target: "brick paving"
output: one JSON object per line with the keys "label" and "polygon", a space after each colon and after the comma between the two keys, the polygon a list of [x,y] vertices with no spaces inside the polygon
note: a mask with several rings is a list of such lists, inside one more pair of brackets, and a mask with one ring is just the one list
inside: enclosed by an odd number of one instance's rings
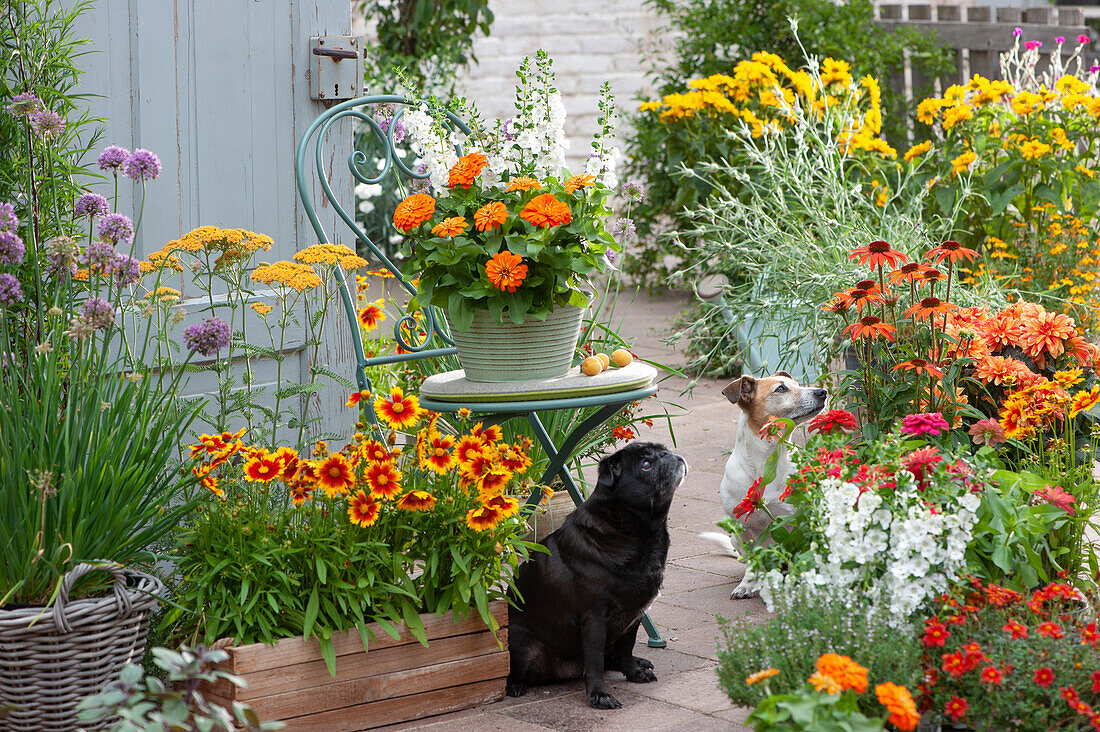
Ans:
{"label": "brick paving", "polygon": [[[530,689],[526,696],[385,729],[422,730],[426,732],[521,732],[541,730],[586,731],[643,730],[740,731],[750,710],[733,706],[718,686],[715,671],[719,625],[716,617],[766,616],[761,600],[730,600],[729,594],[744,572],[737,560],[716,554],[714,546],[699,539],[697,533],[713,529],[723,514],[717,493],[736,422],[735,408],[719,393],[726,383],[701,378],[690,395],[678,396],[689,383],[677,377],[661,383],[661,397],[687,410],[673,422],[675,447],[665,423],[656,422],[653,428],[643,428],[638,439],[664,442],[687,459],[691,473],[677,493],[670,515],[671,548],[663,588],[650,613],[669,645],[663,649],[647,648],[643,632],[636,653],[653,661],[659,681],[648,684],[627,683],[617,671],[605,674],[609,690],[624,704],[621,710],[595,710],[587,706],[581,680]],[[620,297],[615,320],[623,319],[619,332],[635,339],[638,356],[680,366],[684,359],[661,342],[667,328],[687,301],[685,296],[674,294],[652,297],[640,292],[632,304],[629,297]]]}

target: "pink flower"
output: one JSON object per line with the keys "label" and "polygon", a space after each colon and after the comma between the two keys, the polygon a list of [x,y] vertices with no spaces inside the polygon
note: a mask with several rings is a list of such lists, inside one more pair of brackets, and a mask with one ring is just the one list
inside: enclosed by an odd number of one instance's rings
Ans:
{"label": "pink flower", "polygon": [[981,420],[972,425],[968,432],[971,436],[974,444],[979,445],[983,444],[991,446],[1006,442],[1006,436],[1003,428],[998,421],[990,418]]}
{"label": "pink flower", "polygon": [[1065,38],[1062,36],[1056,36],[1054,40],[1058,45],[1062,44],[1065,42]]}
{"label": "pink flower", "polygon": [[932,412],[908,415],[903,418],[901,432],[915,437],[927,434],[937,437],[950,428],[940,412]]}
{"label": "pink flower", "polygon": [[1024,44],[1026,49],[1030,51],[1031,50],[1036,50],[1043,45],[1041,41],[1037,41],[1031,40],[1033,41],[1028,41]]}
{"label": "pink flower", "polygon": [[1085,34],[1080,34],[1077,38],[1077,42],[1080,44],[1088,44],[1090,41],[1089,36]]}
{"label": "pink flower", "polygon": [[1095,73],[1100,72],[1100,65],[1093,65],[1089,68],[1090,73]]}
{"label": "pink flower", "polygon": [[1015,38],[1016,37],[1020,36],[1022,33],[1022,29],[1019,27],[1015,27],[1013,30],[1012,34]]}
{"label": "pink flower", "polygon": [[1071,515],[1075,513],[1074,505],[1076,501],[1075,497],[1058,486],[1052,486],[1048,484],[1042,489],[1037,490],[1033,493],[1050,504],[1061,508]]}

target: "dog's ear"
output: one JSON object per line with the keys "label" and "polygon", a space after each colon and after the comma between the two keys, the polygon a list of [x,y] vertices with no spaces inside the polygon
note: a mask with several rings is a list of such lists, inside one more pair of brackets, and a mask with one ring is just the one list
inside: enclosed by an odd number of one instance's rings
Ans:
{"label": "dog's ear", "polygon": [[612,489],[621,472],[620,457],[620,453],[617,452],[602,459],[599,464],[598,470],[597,487],[602,487],[608,490]]}
{"label": "dog's ear", "polygon": [[756,390],[756,379],[750,375],[743,375],[726,386],[721,393],[733,404],[746,404],[752,401]]}
{"label": "dog's ear", "polygon": [[788,372],[784,371],[779,371],[774,374],[776,376],[780,376],[788,378],[793,380],[793,377]]}

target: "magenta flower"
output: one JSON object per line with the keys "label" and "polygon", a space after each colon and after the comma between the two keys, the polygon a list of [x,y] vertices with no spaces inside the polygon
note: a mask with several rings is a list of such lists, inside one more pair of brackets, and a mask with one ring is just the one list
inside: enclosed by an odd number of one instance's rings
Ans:
{"label": "magenta flower", "polygon": [[1089,36],[1085,34],[1080,34],[1077,38],[1077,42],[1080,44],[1089,44],[1090,40]]}
{"label": "magenta flower", "polygon": [[204,321],[190,326],[184,330],[185,343],[190,350],[207,357],[214,356],[223,348],[229,345],[231,334],[228,324],[216,317],[211,317]]}
{"label": "magenta flower", "polygon": [[1022,28],[1018,27],[1014,27],[1012,34],[1015,37],[1019,37],[1022,33]]}
{"label": "magenta flower", "polygon": [[1089,69],[1090,73],[1095,73],[1100,72],[1100,65],[1091,65]]}
{"label": "magenta flower", "polygon": [[977,445],[985,445],[992,446],[996,444],[1005,443],[1007,439],[1003,428],[997,420],[991,419],[983,419],[972,425],[968,431],[972,438],[973,443]]}
{"label": "magenta flower", "polygon": [[1030,51],[1032,50],[1036,50],[1043,45],[1041,41],[1032,40],[1025,42],[1025,48]]}
{"label": "magenta flower", "polygon": [[1076,501],[1075,497],[1058,486],[1052,486],[1048,484],[1043,489],[1039,489],[1034,492],[1034,495],[1050,504],[1061,508],[1071,515],[1075,513],[1074,505]]}
{"label": "magenta flower", "polygon": [[104,149],[97,161],[101,170],[111,170],[117,175],[118,169],[127,161],[130,156],[129,150],[115,145],[111,145]]}
{"label": "magenta flower", "polygon": [[1062,36],[1056,36],[1054,40],[1058,45],[1062,44],[1065,42],[1065,38]]}
{"label": "magenta flower", "polygon": [[907,415],[903,418],[901,430],[905,434],[916,437],[928,434],[934,436],[938,436],[947,431],[950,427],[940,412],[931,412]]}

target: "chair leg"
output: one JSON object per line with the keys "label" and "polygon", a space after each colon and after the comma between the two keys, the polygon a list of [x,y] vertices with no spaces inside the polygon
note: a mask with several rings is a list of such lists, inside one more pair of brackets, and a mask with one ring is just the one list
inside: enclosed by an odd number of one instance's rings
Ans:
{"label": "chair leg", "polygon": [[584,500],[566,464],[573,457],[573,453],[585,436],[604,423],[630,402],[621,402],[603,406],[569,432],[560,447],[554,445],[537,414],[533,412],[527,414],[529,423],[550,459],[550,464],[540,480],[540,485],[548,485],[555,475],[560,478],[576,504],[580,505]]}
{"label": "chair leg", "polygon": [[644,614],[641,622],[649,637],[647,643],[648,647],[655,648],[663,648],[667,646],[667,641],[662,638],[651,618],[648,612]]}

